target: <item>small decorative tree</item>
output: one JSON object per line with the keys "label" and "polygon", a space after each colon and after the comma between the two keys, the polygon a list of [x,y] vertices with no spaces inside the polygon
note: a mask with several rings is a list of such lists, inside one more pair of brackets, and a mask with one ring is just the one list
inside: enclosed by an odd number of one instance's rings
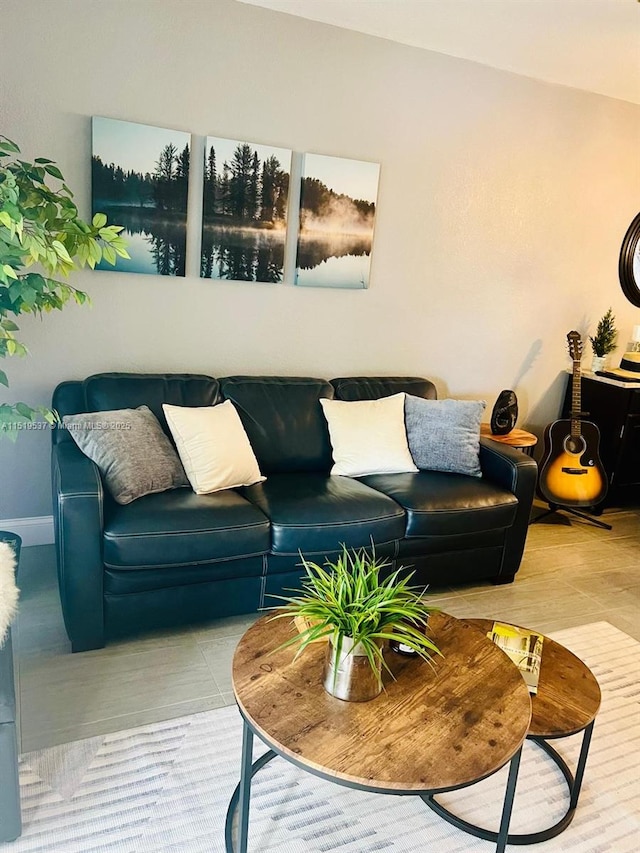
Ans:
{"label": "small decorative tree", "polygon": [[[14,337],[18,327],[11,317],[25,313],[41,315],[54,309],[61,310],[70,299],[81,305],[90,301],[88,295],[54,276],[66,278],[71,271],[89,265],[92,269],[103,259],[114,265],[118,256],[128,258],[125,240],[120,236],[121,226],[107,225],[107,216],[96,212],[90,224],[80,218],[71,192],[55,162],[47,158],[38,158],[32,163],[11,156],[20,153],[19,147],[5,136],[0,135],[0,357],[27,355],[27,348]],[[21,402],[13,404],[2,402],[0,406],[0,436],[4,433],[15,439],[17,435],[16,425],[42,417],[50,423],[55,422],[55,413],[41,405],[35,408]],[[9,387],[6,372],[0,370],[0,384]],[[61,183],[57,190],[46,183],[52,178]]]}
{"label": "small decorative tree", "polygon": [[598,323],[595,336],[590,336],[590,340],[594,355],[598,357],[604,357],[615,349],[616,345],[617,331],[615,327],[615,318],[612,313],[612,309],[610,308]]}

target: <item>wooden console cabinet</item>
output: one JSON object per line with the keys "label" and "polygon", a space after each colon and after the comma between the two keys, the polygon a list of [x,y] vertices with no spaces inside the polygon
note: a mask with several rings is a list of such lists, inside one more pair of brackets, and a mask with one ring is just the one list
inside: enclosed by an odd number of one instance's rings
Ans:
{"label": "wooden console cabinet", "polygon": [[[609,491],[602,506],[610,505],[618,500],[640,501],[640,384],[634,385],[582,374],[581,381],[582,408],[587,418],[598,426],[601,434],[600,457],[608,476]],[[571,378],[569,374],[562,410],[562,418],[568,418],[571,407]]]}

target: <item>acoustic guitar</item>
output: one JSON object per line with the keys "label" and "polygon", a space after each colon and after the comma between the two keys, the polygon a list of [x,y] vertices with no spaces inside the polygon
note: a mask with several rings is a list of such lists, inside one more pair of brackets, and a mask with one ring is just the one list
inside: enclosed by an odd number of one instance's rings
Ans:
{"label": "acoustic guitar", "polygon": [[569,352],[573,362],[572,389],[572,407],[569,419],[559,419],[547,426],[544,437],[545,445],[538,483],[539,494],[550,504],[571,507],[592,507],[601,502],[606,496],[608,485],[607,476],[599,456],[600,433],[596,424],[580,418],[585,414],[581,410],[581,369],[582,341],[578,332],[572,330],[567,336]]}

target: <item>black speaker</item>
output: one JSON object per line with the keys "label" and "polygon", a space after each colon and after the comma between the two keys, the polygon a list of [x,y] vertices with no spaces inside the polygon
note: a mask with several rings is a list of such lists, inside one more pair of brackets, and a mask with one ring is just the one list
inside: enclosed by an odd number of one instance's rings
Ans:
{"label": "black speaker", "polygon": [[518,415],[518,407],[517,398],[515,392],[511,390],[503,390],[498,397],[495,404],[492,412],[490,424],[492,433],[496,435],[504,435],[509,433],[514,427],[516,423]]}

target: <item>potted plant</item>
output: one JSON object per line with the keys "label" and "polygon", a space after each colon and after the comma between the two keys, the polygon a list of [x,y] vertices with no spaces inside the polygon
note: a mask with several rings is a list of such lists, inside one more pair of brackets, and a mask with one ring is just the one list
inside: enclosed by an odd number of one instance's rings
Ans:
{"label": "potted plant", "polygon": [[[66,280],[70,272],[87,265],[93,268],[102,259],[113,265],[118,257],[128,258],[125,240],[120,236],[121,226],[107,224],[107,216],[96,212],[90,224],[80,218],[71,192],[54,160],[41,157],[30,163],[15,156],[20,154],[19,146],[0,134],[0,357],[22,356],[27,353],[26,347],[14,337],[19,328],[12,318],[25,313],[41,315],[55,309],[60,310],[69,300],[81,304],[89,302],[88,294],[71,286]],[[21,402],[15,403],[1,402],[0,407],[0,435],[4,433],[14,440],[22,424],[42,417],[51,424],[57,419],[51,410],[42,406],[33,407]],[[0,384],[9,387],[6,372],[0,370]]]}
{"label": "potted plant", "polygon": [[595,336],[590,336],[590,340],[594,356],[592,364],[592,369],[594,373],[604,368],[607,355],[615,349],[616,345],[617,331],[615,327],[615,318],[612,313],[612,309],[610,307],[598,323]]}
{"label": "potted plant", "polygon": [[[114,265],[117,256],[128,257],[120,226],[108,225],[105,214],[96,213],[90,224],[80,218],[71,192],[55,162],[47,158],[37,158],[33,163],[20,159],[20,148],[5,136],[0,135],[0,357],[25,356],[27,349],[14,335],[20,330],[13,318],[25,313],[38,315],[60,309],[71,300],[83,305],[89,301],[87,294],[71,286],[66,280],[72,270],[89,265],[92,269],[102,258]],[[10,633],[4,641],[17,601],[14,575],[17,570],[21,540],[17,535],[0,530],[0,544],[5,561],[4,568],[0,566],[0,681],[3,671],[12,679]],[[21,827],[17,769],[17,746],[15,724],[10,717],[7,725],[14,729],[6,737],[8,749],[0,770],[8,785],[5,800],[7,818],[0,830],[0,841],[12,840],[20,834]],[[4,435],[15,440],[22,426],[41,417],[53,425],[57,419],[55,413],[43,406],[33,407],[23,402],[0,402],[0,438]],[[0,684],[0,694],[11,695],[13,684]],[[8,388],[7,374],[0,369],[0,384]],[[10,550],[12,554],[11,565],[6,560]]]}
{"label": "potted plant", "polygon": [[322,639],[327,640],[324,687],[332,695],[344,700],[361,701],[373,698],[381,692],[383,667],[390,670],[384,660],[383,649],[386,642],[399,644],[425,660],[430,660],[433,653],[440,654],[438,648],[426,635],[428,615],[433,609],[425,604],[420,590],[409,586],[411,575],[400,579],[401,567],[382,580],[380,571],[389,565],[387,561],[376,558],[374,549],[349,550],[345,546],[335,562],[325,561],[324,568],[301,557],[306,576],[302,582],[302,594],[294,597],[278,596],[287,603],[273,618],[296,617],[306,625],[301,632],[286,642],[284,646],[299,644],[298,655],[310,644]]}

